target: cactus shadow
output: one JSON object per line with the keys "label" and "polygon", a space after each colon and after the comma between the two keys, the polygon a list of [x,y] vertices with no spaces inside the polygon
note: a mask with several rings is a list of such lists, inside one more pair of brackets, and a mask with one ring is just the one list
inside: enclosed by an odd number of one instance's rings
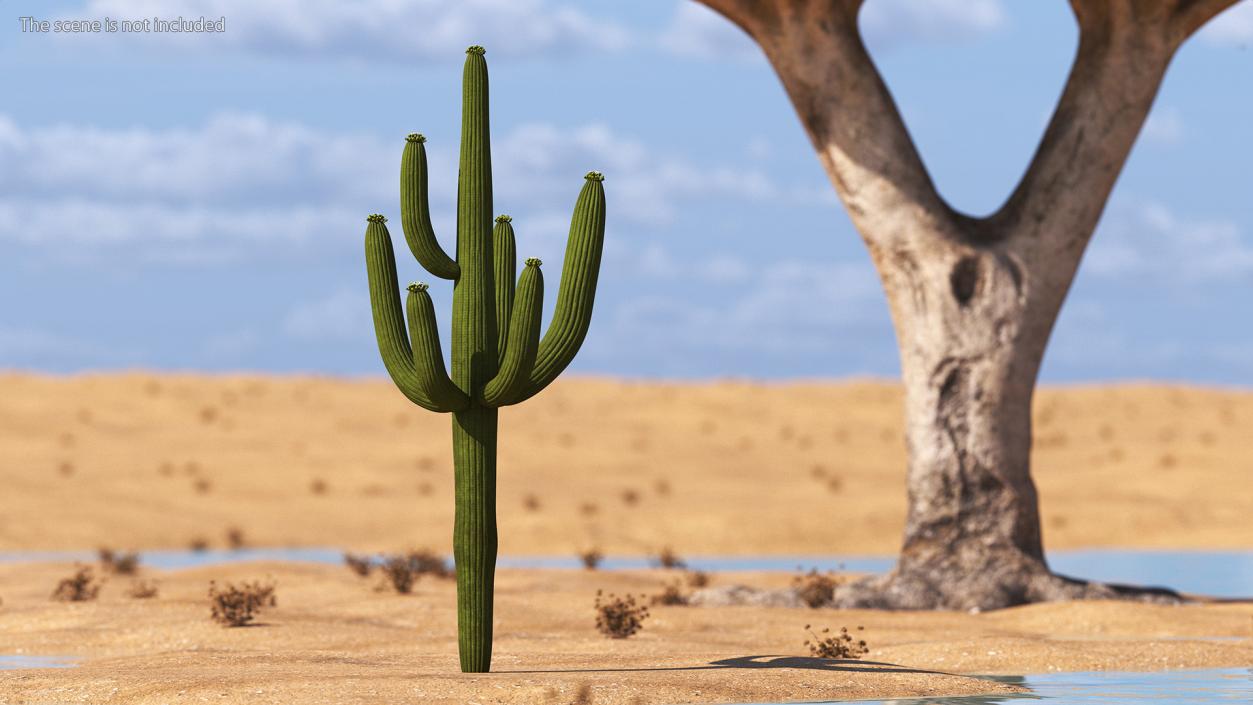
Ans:
{"label": "cactus shadow", "polygon": [[653,672],[715,670],[732,669],[802,669],[841,672],[931,674],[945,674],[939,671],[911,668],[885,662],[845,659],[827,659],[811,657],[771,655],[766,654],[736,657],[712,661],[705,665],[607,668],[524,670],[499,670],[494,672],[515,674]]}

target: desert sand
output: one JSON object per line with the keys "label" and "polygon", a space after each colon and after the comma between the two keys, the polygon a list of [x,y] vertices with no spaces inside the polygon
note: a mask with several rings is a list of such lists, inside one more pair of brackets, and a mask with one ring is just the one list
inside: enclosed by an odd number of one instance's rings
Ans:
{"label": "desert sand", "polygon": [[[393,551],[413,547],[450,551],[453,504],[449,417],[424,411],[407,402],[387,380],[129,374],[61,377],[0,374],[0,468],[6,483],[0,502],[0,550],[183,547],[200,538],[218,547],[234,526],[254,545],[332,546],[367,551]],[[901,389],[887,382],[757,384],[748,382],[664,383],[564,378],[533,400],[502,411],[499,468],[500,547],[507,555],[568,555],[593,546],[611,555],[647,555],[667,545],[684,555],[891,554],[898,548],[905,507]],[[1034,462],[1048,547],[1247,548],[1253,545],[1253,433],[1253,392],[1130,385],[1044,389],[1037,396]]]}
{"label": "desert sand", "polygon": [[[9,652],[76,656],[85,660],[77,668],[0,672],[0,702],[239,703],[716,703],[1010,692],[1016,687],[954,674],[1243,666],[1253,661],[1252,605],[1147,606],[1122,603],[1044,604],[981,614],[872,612],[779,608],[654,606],[640,633],[628,639],[608,639],[595,632],[593,602],[597,590],[637,594],[655,594],[671,576],[668,571],[502,571],[498,580],[494,674],[469,676],[457,673],[453,581],[424,577],[409,596],[375,591],[376,579],[356,577],[343,567],[262,563],[143,573],[161,588],[158,597],[140,601],[124,596],[130,579],[113,576],[94,603],[54,603],[47,598],[53,584],[72,570],[69,565],[0,566],[6,602],[0,613],[0,629]],[[260,614],[257,627],[223,628],[208,620],[208,581],[270,579],[276,581],[278,606]],[[871,651],[861,660],[826,661],[810,658],[803,644],[805,626],[863,628]],[[746,573],[717,575],[714,584],[783,585],[788,576]]]}
{"label": "desert sand", "polygon": [[[663,571],[503,570],[498,577],[494,674],[467,676],[457,672],[453,583],[425,577],[411,596],[388,593],[339,566],[266,563],[141,572],[161,587],[155,600],[127,598],[128,578],[114,576],[92,603],[54,603],[48,596],[71,564],[0,564],[0,655],[74,656],[76,668],[0,671],[0,702],[235,703],[712,703],[1010,692],[1016,688],[969,674],[1244,666],[1253,661],[1253,606],[1247,603],[1170,606],[1098,602],[1035,605],[981,614],[868,612],[776,607],[656,607],[640,635],[610,640],[594,631],[595,591],[656,593],[670,576]],[[199,542],[222,548],[231,532],[253,546],[325,546],[368,552],[423,548],[449,552],[453,506],[449,419],[411,406],[384,380],[246,376],[189,376],[133,373],[63,377],[0,374],[0,551],[181,548]],[[892,554],[904,519],[904,462],[899,386],[884,382],[758,384],[745,382],[663,383],[571,378],[502,414],[499,509],[502,554],[567,556],[593,547],[611,555],[651,555],[667,545],[682,555]],[[1249,549],[1252,545],[1253,392],[1154,385],[1045,388],[1037,395],[1034,464],[1049,548]],[[259,626],[225,629],[208,620],[207,583],[269,577],[278,584],[278,606],[262,614]],[[857,662],[812,660],[802,645],[805,625],[863,627],[871,652]],[[792,576],[776,573],[717,574],[714,583],[783,588]]]}

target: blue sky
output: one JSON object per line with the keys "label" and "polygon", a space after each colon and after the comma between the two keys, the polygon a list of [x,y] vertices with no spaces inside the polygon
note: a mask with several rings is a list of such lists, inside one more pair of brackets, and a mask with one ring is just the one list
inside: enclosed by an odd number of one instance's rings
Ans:
{"label": "blue sky", "polygon": [[[331,0],[4,0],[0,35],[0,325],[0,368],[70,371],[131,368],[382,374],[370,324],[361,245],[366,213],[398,214],[397,170],[405,133],[422,130],[430,140],[436,231],[451,251],[462,52],[472,42],[486,45],[491,66],[496,210],[513,214],[521,254],[559,264],[571,207],[586,170],[604,170],[609,206],[606,255],[591,333],[572,370],[630,376],[791,378],[897,374],[896,342],[872,267],[772,72],[755,47],[726,22],[689,0],[500,0],[335,2]],[[1149,122],[1118,184],[1059,322],[1042,374],[1047,382],[1145,378],[1253,385],[1253,31],[1253,0],[1245,0],[1187,43],[1173,63]],[[1061,88],[1077,40],[1064,0],[869,0],[862,28],[941,192],[960,209],[983,214],[1000,204],[1024,168]],[[57,18],[226,17],[223,34],[22,34],[21,15]],[[432,289],[446,334],[451,287],[440,281]],[[400,272],[407,281],[424,275],[406,254]]]}

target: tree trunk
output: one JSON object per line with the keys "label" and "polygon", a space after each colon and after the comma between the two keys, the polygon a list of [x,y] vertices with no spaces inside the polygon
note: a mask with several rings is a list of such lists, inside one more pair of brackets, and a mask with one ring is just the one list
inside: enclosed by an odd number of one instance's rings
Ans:
{"label": "tree trunk", "polygon": [[864,0],[699,0],[743,28],[760,45],[781,80],[820,159],[871,254],[888,296],[900,348],[905,389],[908,454],[908,515],[900,562],[890,574],[841,587],[834,598],[837,605],[900,608],[989,609],[1036,601],[1099,596],[1178,601],[1174,592],[1081,582],[1050,573],[1043,554],[1036,491],[1030,475],[1031,405],[1034,386],[1050,331],[1111,190],[1152,105],[1165,70],[1178,47],[1203,24],[1237,0],[1070,0],[1079,30],[1079,46],[1067,83],[1034,157],[1009,199],[992,215],[972,218],[941,199],[910,137],[892,97],[863,44],[856,21]]}

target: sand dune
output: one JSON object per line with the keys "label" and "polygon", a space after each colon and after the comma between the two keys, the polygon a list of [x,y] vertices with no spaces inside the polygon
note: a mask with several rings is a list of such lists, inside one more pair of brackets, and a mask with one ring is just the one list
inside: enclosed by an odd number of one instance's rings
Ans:
{"label": "sand dune", "polygon": [[[200,538],[221,546],[228,528],[237,527],[255,545],[328,545],[364,550],[449,549],[453,506],[449,418],[413,407],[386,381],[299,377],[151,375],[138,373],[63,377],[0,374],[0,470],[6,483],[0,502],[0,550],[30,549],[183,547]],[[593,545],[610,554],[647,554],[666,544],[685,554],[891,554],[897,549],[904,510],[904,460],[899,387],[877,382],[762,384],[732,381],[690,384],[570,378],[502,415],[499,503],[502,553],[567,555]],[[1253,546],[1253,434],[1253,392],[1130,385],[1043,389],[1037,397],[1035,466],[1048,547],[1247,548]]]}

